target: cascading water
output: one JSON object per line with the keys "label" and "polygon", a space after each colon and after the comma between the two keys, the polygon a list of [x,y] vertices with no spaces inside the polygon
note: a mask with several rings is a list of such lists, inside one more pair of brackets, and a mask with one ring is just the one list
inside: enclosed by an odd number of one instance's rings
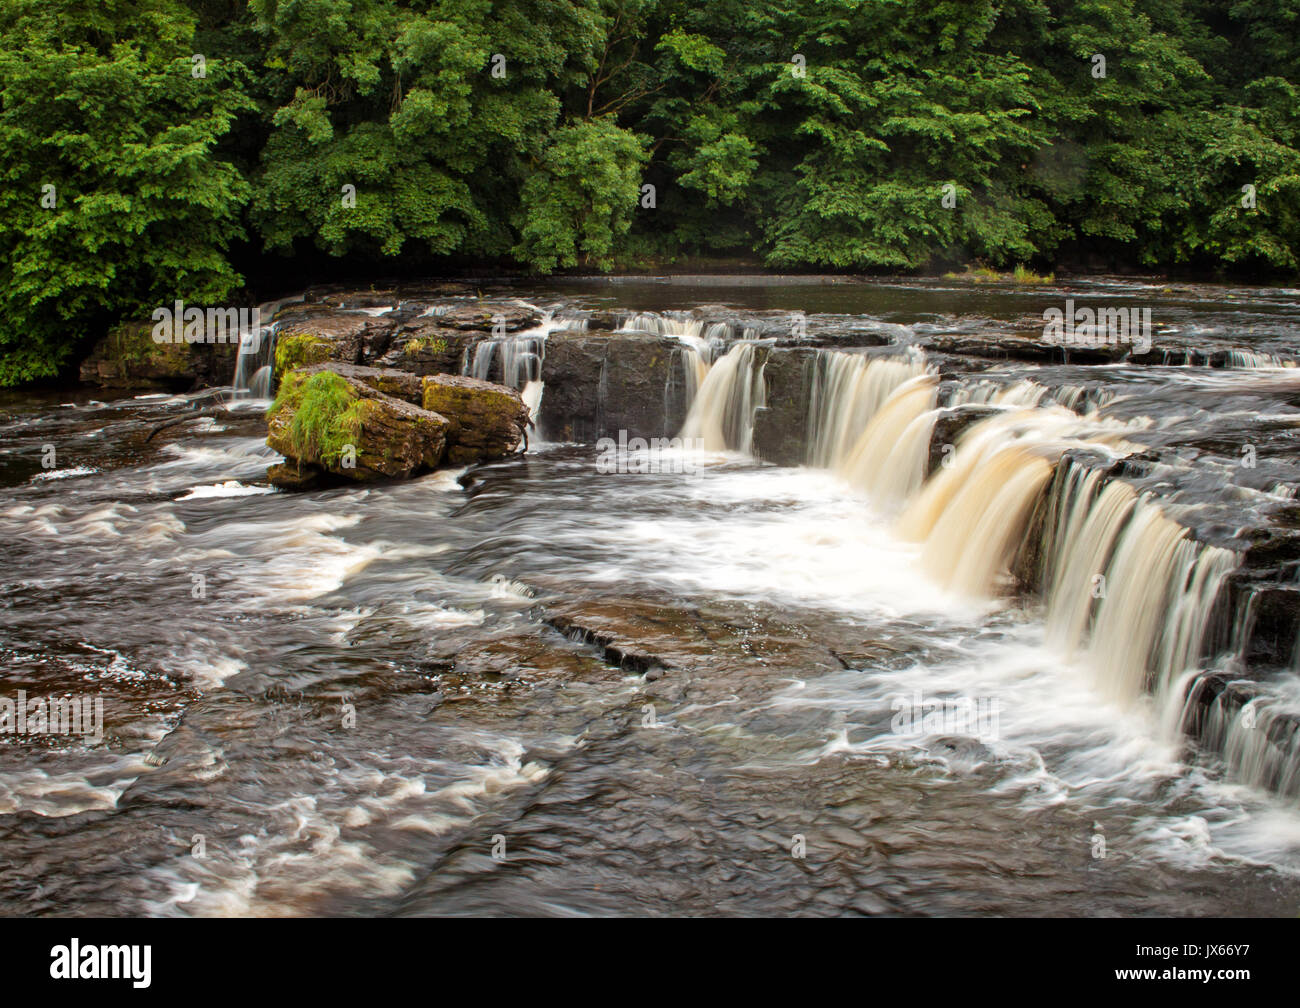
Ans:
{"label": "cascading water", "polygon": [[[796,913],[809,906],[880,913],[1294,913],[1300,852],[1300,682],[1290,670],[1300,538],[1297,372],[1129,364],[1075,365],[961,354],[918,323],[909,335],[928,349],[852,344],[866,325],[834,314],[860,295],[837,286],[823,301],[826,340],[747,340],[727,354],[709,345],[692,424],[731,450],[750,444],[767,462],[700,465],[689,481],[671,465],[593,473],[591,446],[575,443],[481,467],[464,493],[454,473],[296,494],[270,492],[263,475],[276,460],[254,415],[153,428],[182,413],[172,396],[46,409],[5,425],[3,544],[12,579],[0,617],[12,687],[54,696],[94,689],[107,694],[107,749],[55,738],[0,745],[0,802],[11,860],[47,864],[41,891],[11,878],[4,906],[31,913],[434,913],[513,910]],[[547,342],[547,405],[577,438],[684,416],[686,344],[657,336],[577,334],[561,400],[559,336]],[[283,757],[318,750],[323,710],[360,688],[368,706],[325,764]],[[816,839],[817,857],[846,871],[807,874],[759,829],[774,816]],[[512,872],[479,872],[484,824],[519,838]],[[54,424],[78,466],[49,476],[29,469]],[[620,730],[642,701],[657,704],[666,731]],[[645,845],[644,822],[667,818],[667,832],[708,842]],[[225,587],[194,606],[186,571],[207,571]],[[498,342],[488,361],[493,379],[529,372]],[[613,834],[596,857],[550,857],[559,848],[586,853],[594,821]],[[471,374],[481,333],[438,362]],[[279,336],[309,329],[312,307],[284,312]],[[755,288],[753,311],[809,295]],[[212,831],[205,861],[174,839]],[[1259,445],[1257,470],[1235,464],[1243,441]],[[948,717],[896,720],[900,702]],[[812,429],[827,468],[803,467]],[[642,662],[663,662],[663,676],[632,677]],[[1113,857],[1088,858],[1099,831]],[[767,847],[759,873],[734,873]],[[299,858],[303,829],[322,841]],[[1236,303],[1223,305],[1225,327],[1242,317]],[[952,303],[925,301],[926,318]],[[103,605],[58,605],[92,595]]]}
{"label": "cascading water", "polygon": [[755,411],[765,405],[765,386],[763,371],[754,343],[743,342],[736,345],[709,370],[695,397],[681,431],[681,438],[707,451],[722,451],[732,448],[748,455],[752,450]]}
{"label": "cascading water", "polygon": [[[1229,771],[1235,779],[1291,799],[1300,798],[1300,690],[1293,681],[1285,684],[1272,684],[1272,692],[1258,691],[1255,696],[1242,697],[1224,692],[1210,705],[1200,732],[1200,739],[1207,748],[1220,754]],[[1189,708],[1193,702],[1196,692],[1194,687],[1190,692]],[[1184,710],[1184,717],[1192,712]],[[1234,703],[1234,698],[1245,702]]]}
{"label": "cascading water", "polygon": [[[874,415],[851,447],[836,458],[832,466],[833,471],[847,482],[865,491],[881,510],[895,510],[919,490],[924,480],[932,430],[937,414],[935,408],[938,392],[937,380],[930,374],[921,374],[900,384]],[[893,378],[894,370],[888,361],[875,361],[878,369],[888,368]]]}
{"label": "cascading water", "polygon": [[534,423],[537,422],[545,386],[542,376],[547,336],[558,326],[548,310],[537,327],[515,333],[484,339],[475,346],[472,358],[467,356],[462,365],[463,374],[482,380],[493,380],[494,365],[499,351],[500,363],[500,382],[519,391]]}
{"label": "cascading water", "polygon": [[[958,595],[983,599],[1017,587],[1037,588],[1044,600],[1048,643],[1087,669],[1097,690],[1112,701],[1129,705],[1152,693],[1161,722],[1176,729],[1184,702],[1187,673],[1200,663],[1210,618],[1225,580],[1239,562],[1233,551],[1196,542],[1151,499],[1074,456],[1107,462],[1139,450],[1128,439],[1147,422],[1102,419],[1097,398],[1078,386],[1052,390],[1031,380],[1004,384],[979,379],[951,390],[947,407],[965,404],[994,407],[998,412],[967,427],[936,472],[925,478],[941,390],[922,353],[883,357],[819,351],[809,397],[807,456],[811,464],[830,470],[867,495],[881,512],[901,511],[894,529],[904,539],[920,544],[920,565],[935,582]],[[754,407],[762,405],[765,389],[755,344],[740,343],[710,368],[681,433],[712,449],[752,450]],[[1015,586],[1012,571],[1026,554],[1037,559],[1038,571],[1017,571],[1031,583]],[[1086,417],[1059,404],[1061,400],[1092,409]],[[1263,765],[1259,755],[1238,761]]]}
{"label": "cascading water", "polygon": [[254,324],[241,330],[235,369],[231,384],[235,399],[261,400],[271,397],[276,336],[279,326],[274,317],[284,305],[303,301],[303,294],[258,305]]}
{"label": "cascading water", "polygon": [[894,391],[906,381],[926,373],[925,355],[917,350],[904,356],[886,357],[871,357],[840,352],[818,352],[810,393],[807,464],[821,468],[835,468],[844,462],[857,443],[868,423]]}
{"label": "cascading water", "polygon": [[1236,567],[1238,558],[1232,551],[1195,542],[1184,527],[1166,517],[1158,505],[1120,481],[1104,482],[1098,471],[1070,462],[1051,508],[1057,520],[1045,536],[1045,593],[1049,640],[1070,656],[1084,649],[1101,691],[1115,702],[1132,703],[1145,692],[1153,692],[1162,711],[1180,710],[1184,699],[1177,678],[1199,661],[1210,613],[1225,578]]}

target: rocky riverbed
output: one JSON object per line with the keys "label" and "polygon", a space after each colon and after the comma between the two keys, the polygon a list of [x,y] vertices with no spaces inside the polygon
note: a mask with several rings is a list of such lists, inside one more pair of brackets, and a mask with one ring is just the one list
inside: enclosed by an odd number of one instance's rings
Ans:
{"label": "rocky riverbed", "polygon": [[[5,874],[0,898],[13,912],[84,913],[1295,913],[1300,862],[1295,679],[1300,315],[1296,292],[1107,281],[1030,290],[944,283],[719,280],[313,291],[278,308],[256,352],[223,364],[243,381],[201,392],[222,346],[116,362],[107,344],[87,363],[86,379],[154,387],[6,399],[0,638],[9,694],[100,696],[105,736],[0,736],[0,847],[24,870]],[[266,470],[287,465],[289,411],[267,423],[271,392],[329,373],[346,387],[344,410],[379,402],[386,453],[355,444],[358,466],[301,493],[276,491]],[[1043,311],[1067,303],[1152,309],[1152,346],[1066,347],[1043,339]],[[505,412],[469,408],[478,396],[496,396]]]}

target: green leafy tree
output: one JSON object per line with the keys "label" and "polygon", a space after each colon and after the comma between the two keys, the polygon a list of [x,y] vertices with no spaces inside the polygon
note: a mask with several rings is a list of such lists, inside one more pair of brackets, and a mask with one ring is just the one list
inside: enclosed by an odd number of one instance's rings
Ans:
{"label": "green leafy tree", "polygon": [[606,270],[612,265],[616,242],[628,232],[641,190],[641,172],[645,157],[642,139],[619,128],[610,118],[578,122],[553,132],[550,143],[524,185],[517,223],[521,238],[515,249],[516,256],[541,272],[551,272],[557,267],[593,266]]}
{"label": "green leafy tree", "polygon": [[212,54],[196,77],[193,18],[183,5],[167,0],[7,0],[0,10],[0,147],[4,152],[0,203],[0,385],[54,375],[115,319],[181,298],[194,303],[216,303],[240,284],[223,251],[239,231],[239,213],[249,188],[235,168],[214,155],[216,145],[247,101],[239,88],[239,68]]}

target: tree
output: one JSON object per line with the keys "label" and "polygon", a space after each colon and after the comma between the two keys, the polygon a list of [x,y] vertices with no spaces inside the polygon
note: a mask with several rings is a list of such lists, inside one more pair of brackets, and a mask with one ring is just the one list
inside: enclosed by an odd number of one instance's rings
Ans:
{"label": "tree", "polygon": [[214,156],[214,147],[247,102],[239,87],[241,67],[214,56],[195,61],[192,18],[184,6],[171,0],[7,0],[0,10],[0,145],[5,152],[0,207],[5,226],[0,238],[0,385],[54,375],[117,317],[181,299],[202,304],[218,302],[240,284],[224,253],[229,242],[240,234],[239,214],[249,189],[236,168]]}

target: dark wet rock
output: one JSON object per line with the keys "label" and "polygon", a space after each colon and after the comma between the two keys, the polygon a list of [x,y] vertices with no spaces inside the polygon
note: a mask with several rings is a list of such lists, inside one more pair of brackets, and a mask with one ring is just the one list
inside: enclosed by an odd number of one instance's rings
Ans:
{"label": "dark wet rock", "polygon": [[[834,621],[814,632],[791,621],[758,618],[749,608],[722,602],[706,607],[684,607],[668,599],[654,600],[639,596],[613,595],[598,602],[575,599],[548,603],[536,611],[541,620],[573,640],[594,648],[606,663],[643,676],[653,683],[662,675],[664,684],[683,681],[696,673],[711,677],[725,674],[738,677],[738,682],[751,677],[766,690],[773,677],[798,668],[803,676],[841,669],[826,643],[837,636]],[[779,666],[755,660],[755,656],[782,655]],[[570,586],[557,582],[554,590],[567,591]]]}
{"label": "dark wet rock", "polygon": [[1249,568],[1235,571],[1227,580],[1222,596],[1232,615],[1229,630],[1237,636],[1241,657],[1250,668],[1288,668],[1294,659],[1300,637],[1300,584],[1259,581]]}
{"label": "dark wet rock", "polygon": [[1240,567],[1229,576],[1223,592],[1232,616],[1231,625],[1243,658],[1250,667],[1289,668],[1297,656],[1300,636],[1300,530],[1295,527],[1297,506],[1290,505],[1269,516],[1270,525],[1248,530],[1243,537],[1245,541]]}
{"label": "dark wet rock", "polygon": [[417,375],[448,374],[460,374],[465,360],[472,356],[473,347],[486,336],[481,332],[450,329],[443,327],[433,317],[422,317],[401,325],[394,330],[387,350],[371,362],[378,366],[399,369]]}
{"label": "dark wet rock", "polygon": [[849,323],[829,325],[809,320],[803,333],[796,332],[794,321],[765,320],[747,323],[754,330],[757,338],[772,340],[775,346],[785,348],[814,348],[841,349],[888,346],[904,342],[909,335],[903,327],[880,324],[868,325]]}
{"label": "dark wet rock", "polygon": [[570,639],[594,647],[605,662],[623,670],[643,675],[650,681],[658,680],[663,675],[663,664],[654,655],[645,653],[621,641],[613,634],[583,626],[561,615],[557,615],[547,620],[550,625]]}
{"label": "dark wet rock", "polygon": [[561,329],[549,335],[541,372],[547,388],[542,401],[541,426],[550,439],[591,442],[626,430],[628,437],[672,437],[678,432],[687,412],[683,346],[673,338],[639,332],[595,333]]}
{"label": "dark wet rock", "polygon": [[541,320],[541,313],[535,307],[516,299],[482,299],[467,303],[454,303],[444,311],[430,317],[442,328],[448,329],[511,333],[537,326]]}
{"label": "dark wet rock", "polygon": [[156,342],[153,338],[153,325],[148,322],[129,322],[117,326],[97,344],[80,365],[80,379],[84,382],[106,388],[150,388],[182,391],[207,385],[227,383],[233,371],[238,350],[237,333],[228,342],[218,343]]}
{"label": "dark wet rock", "polygon": [[806,457],[808,436],[807,425],[811,372],[815,351],[806,348],[794,349],[774,347],[767,354],[763,372],[766,385],[766,406],[756,411],[753,442],[755,454],[764,461],[783,466],[801,465]]}
{"label": "dark wet rock", "polygon": [[1003,333],[974,335],[948,334],[930,334],[917,339],[918,344],[935,352],[965,357],[1043,363],[1102,364],[1122,361],[1128,357],[1132,347],[1125,344],[1104,344],[1094,347],[1061,345],[1036,336]]}
{"label": "dark wet rock", "polygon": [[1271,512],[1269,526],[1252,530],[1248,535],[1249,544],[1245,551],[1245,567],[1254,572],[1257,578],[1272,577],[1294,581],[1300,564],[1300,505],[1291,504]]}
{"label": "dark wet rock", "polygon": [[600,331],[607,332],[619,330],[627,313],[611,311],[595,311],[567,310],[555,320],[557,329],[565,329],[578,332],[587,331],[595,332]]}
{"label": "dark wet rock", "polygon": [[634,612],[630,609],[614,610],[607,608],[582,607],[580,611],[555,611],[544,617],[547,624],[571,640],[593,647],[604,662],[625,671],[645,676],[649,682],[661,678],[670,663],[647,648],[647,644],[665,629],[657,618],[661,613]]}
{"label": "dark wet rock", "polygon": [[950,458],[957,442],[972,426],[1000,412],[996,407],[979,404],[965,404],[959,406],[944,408],[938,415],[932,428],[927,471],[927,475],[933,474]]}
{"label": "dark wet rock", "polygon": [[1288,667],[1292,664],[1300,637],[1300,587],[1294,584],[1261,587],[1254,592],[1248,604],[1247,660]]}
{"label": "dark wet rock", "polygon": [[449,424],[447,431],[447,459],[453,466],[499,458],[516,451],[522,443],[530,420],[528,410],[515,390],[469,377],[446,375],[432,375],[421,378],[423,408],[446,417]]}
{"label": "dark wet rock", "polygon": [[309,463],[301,463],[291,461],[268,467],[267,478],[271,485],[281,489],[292,491],[304,491],[318,488],[326,481],[327,475],[322,469]]}

